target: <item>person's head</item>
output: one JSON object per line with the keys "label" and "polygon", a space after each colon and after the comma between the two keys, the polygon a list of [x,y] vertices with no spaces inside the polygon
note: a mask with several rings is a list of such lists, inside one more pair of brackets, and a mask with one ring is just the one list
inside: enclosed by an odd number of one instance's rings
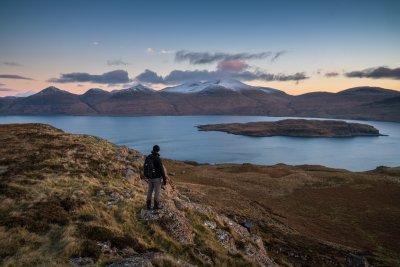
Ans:
{"label": "person's head", "polygon": [[154,145],[153,148],[153,152],[157,152],[157,154],[160,150],[160,147],[158,145]]}

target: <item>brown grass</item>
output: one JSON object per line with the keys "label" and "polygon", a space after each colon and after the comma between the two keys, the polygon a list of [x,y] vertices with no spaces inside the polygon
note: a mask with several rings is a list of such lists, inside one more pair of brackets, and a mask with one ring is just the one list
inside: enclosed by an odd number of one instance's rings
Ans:
{"label": "brown grass", "polygon": [[[100,266],[119,260],[121,256],[102,253],[96,242],[109,242],[112,248],[121,250],[129,246],[138,252],[159,251],[169,256],[155,259],[154,264],[172,266],[180,259],[199,265],[208,264],[200,254],[208,255],[217,266],[253,266],[251,262],[240,253],[231,256],[219,243],[212,232],[203,225],[205,220],[216,220],[189,210],[184,211],[195,233],[195,246],[183,245],[176,241],[160,223],[141,220],[139,214],[144,205],[146,189],[144,183],[128,181],[123,176],[127,166],[139,172],[144,159],[138,152],[114,145],[96,137],[66,134],[54,128],[44,125],[8,125],[0,127],[0,145],[0,241],[0,266],[68,266],[70,257],[87,256],[97,259],[95,266]],[[354,173],[317,166],[258,166],[250,164],[236,165],[229,164],[211,165],[186,164],[178,161],[166,161],[168,170],[177,174],[172,177],[178,190],[194,201],[206,204],[238,221],[249,219],[256,222],[256,228],[262,236],[270,253],[280,264],[288,266],[306,264],[313,266],[329,265],[327,260],[330,256],[343,262],[348,251],[364,251],[374,265],[395,265],[399,263],[399,233],[395,223],[400,220],[399,209],[399,171],[395,169],[380,168],[374,172]],[[124,197],[112,205],[106,203],[112,200],[111,193],[117,193]],[[291,256],[295,252],[313,259],[305,262]],[[231,232],[238,247],[243,246],[238,236]]]}
{"label": "brown grass", "polygon": [[[400,176],[398,171],[386,168],[374,172],[356,173],[317,166],[289,166],[281,164],[273,166],[258,166],[249,164],[235,165],[230,164],[193,166],[170,160],[167,166],[168,170],[176,173],[175,180],[178,189],[194,201],[211,205],[219,211],[239,219],[247,219],[256,222],[265,239],[269,244],[272,254],[275,249],[279,252],[273,256],[282,259],[282,247],[287,246],[290,251],[304,252],[313,247],[342,260],[346,253],[337,248],[351,248],[367,255],[372,262],[393,265],[400,263],[400,231],[397,223],[400,219]],[[326,251],[321,248],[321,242],[336,245]],[[285,241],[282,237],[282,228],[292,236]],[[293,261],[292,257],[286,257],[286,261]]]}

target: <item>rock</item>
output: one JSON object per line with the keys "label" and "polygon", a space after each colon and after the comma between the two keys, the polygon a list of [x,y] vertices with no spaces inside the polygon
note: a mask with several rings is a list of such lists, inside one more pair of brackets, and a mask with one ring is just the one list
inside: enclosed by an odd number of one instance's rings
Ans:
{"label": "rock", "polygon": [[100,198],[101,197],[105,196],[106,195],[104,191],[105,190],[100,190],[96,195],[96,197]]}
{"label": "rock", "polygon": [[213,261],[211,257],[205,254],[200,251],[198,251],[198,254],[207,264],[212,265],[213,265]]}
{"label": "rock", "polygon": [[226,248],[229,252],[233,254],[237,253],[237,249],[235,245],[234,240],[230,234],[230,233],[224,230],[220,229],[216,229],[215,232],[216,236],[218,240],[224,248]]}
{"label": "rock", "polygon": [[102,252],[102,253],[107,254],[115,254],[117,253],[117,249],[115,248],[111,248],[111,244],[108,240],[107,242],[97,242],[97,244],[100,248]]}
{"label": "rock", "polygon": [[94,262],[92,258],[86,257],[81,257],[77,258],[73,258],[69,260],[70,263],[77,266],[86,266],[94,264]]}
{"label": "rock", "polygon": [[204,223],[204,225],[211,229],[215,229],[216,227],[216,223],[211,221],[206,220]]}
{"label": "rock", "polygon": [[178,210],[175,206],[173,202],[171,203],[166,203],[165,210],[170,210],[164,217],[162,222],[162,226],[170,233],[173,238],[182,244],[189,245],[194,243],[194,233],[191,225],[184,212]]}
{"label": "rock", "polygon": [[110,196],[114,202],[117,202],[123,198],[118,192],[112,192],[110,195]]}
{"label": "rock", "polygon": [[366,267],[373,266],[369,264],[367,260],[364,256],[359,256],[351,253],[347,255],[346,260],[346,266],[353,267]]}
{"label": "rock", "polygon": [[259,264],[259,265],[264,266],[270,266],[270,267],[274,266],[278,266],[268,255],[268,254],[264,246],[264,244],[261,238],[257,235],[252,235],[250,239],[252,240],[253,244],[248,242],[245,246],[245,254],[251,258]]}
{"label": "rock", "polygon": [[188,219],[186,218],[185,213],[177,209],[173,201],[169,201],[165,203],[163,208],[159,210],[152,210],[142,209],[140,215],[143,220],[150,221],[159,221],[160,226],[166,230],[173,238],[182,244],[194,244],[194,233],[191,225]]}
{"label": "rock", "polygon": [[128,180],[131,180],[136,181],[140,179],[140,174],[136,172],[133,168],[129,167],[128,168],[124,170],[124,178]]}
{"label": "rock", "polygon": [[247,220],[240,222],[240,225],[244,227],[251,233],[253,231],[254,231],[255,226],[256,226],[254,222]]}
{"label": "rock", "polygon": [[134,256],[138,254],[134,249],[130,247],[127,247],[121,250],[121,255],[124,257],[130,257]]}
{"label": "rock", "polygon": [[138,257],[132,257],[126,258],[118,262],[107,265],[107,267],[153,267],[153,265],[149,259],[146,259],[140,256],[136,256]]}
{"label": "rock", "polygon": [[242,238],[247,237],[251,236],[250,235],[247,229],[234,221],[223,215],[218,215],[218,217],[223,223],[225,225],[228,227],[236,233]]}
{"label": "rock", "polygon": [[141,209],[140,217],[144,220],[149,221],[155,221],[159,220],[163,217],[165,212],[163,212],[161,208],[161,210],[154,211],[154,210]]}
{"label": "rock", "polygon": [[128,198],[132,197],[133,193],[130,191],[126,189],[123,190],[123,195],[127,198]]}

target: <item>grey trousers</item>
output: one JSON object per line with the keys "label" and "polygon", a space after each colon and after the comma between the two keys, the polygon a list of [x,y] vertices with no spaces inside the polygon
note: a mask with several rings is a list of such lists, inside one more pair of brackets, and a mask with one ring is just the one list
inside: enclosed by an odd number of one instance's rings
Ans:
{"label": "grey trousers", "polygon": [[161,186],[161,178],[156,178],[154,179],[148,179],[148,186],[147,197],[147,201],[151,201],[153,190],[154,192],[154,200],[155,202],[159,202]]}

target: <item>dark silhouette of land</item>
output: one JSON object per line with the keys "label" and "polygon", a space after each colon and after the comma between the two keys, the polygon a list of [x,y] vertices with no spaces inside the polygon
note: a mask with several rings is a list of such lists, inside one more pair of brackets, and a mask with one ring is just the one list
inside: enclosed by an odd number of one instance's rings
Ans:
{"label": "dark silhouette of land", "polygon": [[284,136],[299,137],[344,137],[367,136],[381,136],[378,129],[370,125],[357,123],[348,123],[344,121],[325,120],[288,119],[272,122],[258,122],[240,123],[218,124],[201,125],[196,127],[201,131],[220,131],[238,135],[258,137]]}
{"label": "dark silhouette of land", "polygon": [[34,95],[20,98],[12,97],[0,97],[0,115],[52,115],[56,114],[73,115],[206,115],[253,115],[330,118],[391,121],[400,122],[400,92],[376,87],[360,87],[349,89],[336,93],[319,92],[309,93],[297,96],[293,96],[276,89],[244,85],[243,89],[232,89],[212,84],[198,92],[181,93],[168,90],[155,91],[142,85],[138,85],[128,89],[110,92],[99,89],[91,89],[81,95],[73,94],[54,87],[49,87]]}

